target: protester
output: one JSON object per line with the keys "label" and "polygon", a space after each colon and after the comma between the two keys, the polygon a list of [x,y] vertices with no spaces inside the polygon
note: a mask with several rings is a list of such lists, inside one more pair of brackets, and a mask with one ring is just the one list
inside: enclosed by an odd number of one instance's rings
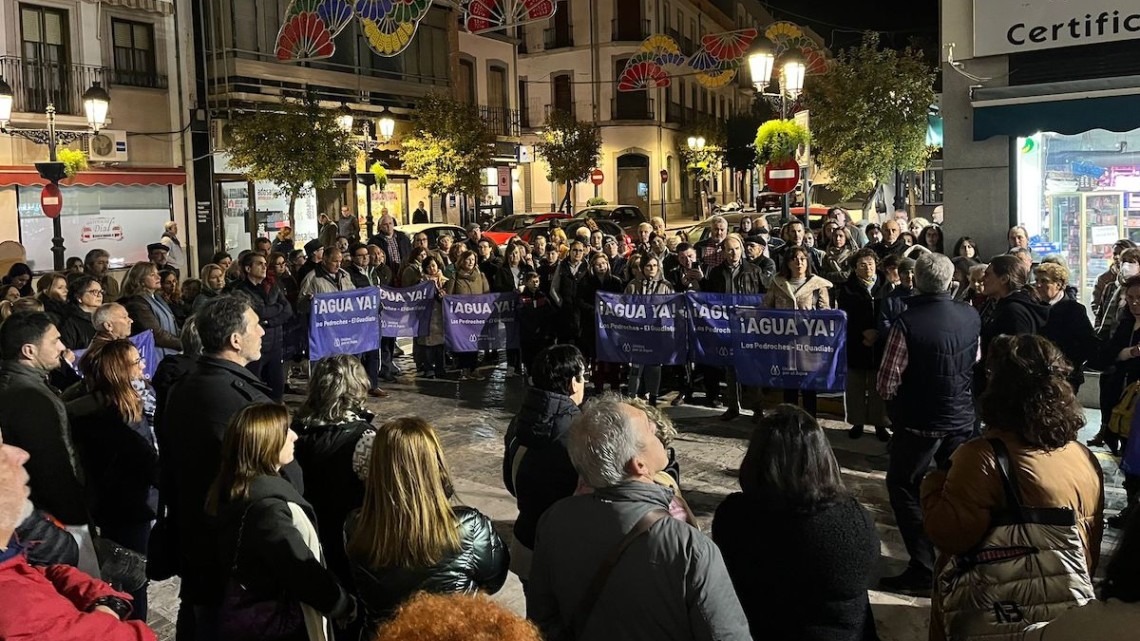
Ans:
{"label": "protester", "polygon": [[[1110,430],[1110,421],[1113,410],[1119,402],[1126,387],[1140,380],[1140,345],[1140,276],[1132,276],[1123,284],[1123,300],[1129,314],[1121,317],[1110,337],[1102,343],[1096,356],[1089,364],[1102,372],[1100,379],[1101,417],[1101,427],[1096,438],[1088,443],[1093,446],[1108,446],[1113,453],[1118,450],[1121,435]],[[1129,504],[1133,503],[1140,489],[1140,478],[1134,488],[1126,477],[1125,487],[1129,496]]]}
{"label": "protester", "polygon": [[851,239],[850,232],[845,228],[838,228],[827,247],[821,263],[821,275],[837,285],[846,282],[851,272],[851,255],[859,249]]}
{"label": "protester", "polygon": [[536,627],[504,606],[484,595],[478,594],[435,594],[420,592],[400,606],[389,620],[376,631],[374,641],[473,641],[477,640],[514,641],[543,641]]}
{"label": "protester", "polygon": [[728,235],[728,224],[726,219],[718,215],[709,218],[709,234],[708,238],[698,241],[694,247],[699,263],[705,271],[709,270],[719,264],[724,259],[722,246]]}
{"label": "protester", "polygon": [[247,367],[271,389],[271,399],[279,401],[283,398],[286,380],[284,368],[284,327],[293,317],[293,310],[281,288],[274,283],[267,282],[267,257],[258,253],[251,253],[242,258],[241,265],[243,278],[234,281],[226,287],[225,293],[245,297],[258,318],[265,333],[262,339],[261,357]]}
{"label": "protester", "polygon": [[[489,286],[485,277],[478,267],[476,256],[472,251],[465,251],[457,262],[457,270],[455,277],[445,282],[445,295],[480,295],[489,293]],[[456,352],[455,357],[458,365],[461,369],[460,380],[485,380],[484,376],[476,371],[478,353],[474,351]]]}
{"label": "protester", "polygon": [[177,222],[172,220],[164,223],[164,231],[159,242],[167,248],[167,252],[165,265],[174,271],[177,276],[184,270],[188,268],[187,258],[183,247],[178,237],[179,228]]}
{"label": "protester", "polygon": [[15,530],[34,511],[27,486],[30,474],[26,469],[30,453],[8,442],[6,433],[0,436],[0,594],[4,594],[4,603],[0,611],[0,639],[49,639],[62,641],[96,639],[111,641],[155,641],[157,637],[141,620],[123,621],[132,611],[131,597],[71,566],[59,564],[36,568],[29,563],[25,544],[16,538]]}
{"label": "protester", "polygon": [[566,441],[571,422],[581,413],[579,407],[584,397],[586,364],[579,350],[572,345],[552,345],[542,350],[534,359],[531,370],[531,383],[527,388],[518,411],[508,426],[504,441],[503,480],[505,488],[517,498],[518,514],[513,527],[514,536],[511,547],[511,570],[519,576],[525,591],[528,583],[536,529],[539,518],[554,503],[573,494],[578,482],[578,474],[569,458]]}
{"label": "protester", "polygon": [[324,556],[318,536],[315,510],[279,471],[294,460],[295,433],[289,427],[289,413],[283,405],[257,402],[239,410],[228,424],[221,446],[218,472],[209,489],[204,511],[218,520],[220,557],[215,563],[221,565],[228,581],[219,614],[220,638],[258,639],[266,630],[253,627],[268,623],[248,616],[247,602],[278,602],[271,622],[293,633],[286,638],[304,638],[315,641],[331,636],[326,617],[343,624],[355,617],[356,601],[324,565]]}
{"label": "protester", "polygon": [[[765,297],[763,307],[775,309],[808,310],[822,310],[831,308],[831,300],[829,291],[832,286],[831,282],[812,273],[808,249],[794,245],[786,247],[784,254],[784,260]],[[802,394],[804,410],[815,417],[817,409],[817,392],[810,390],[784,389],[783,394],[784,403],[796,404]]]}
{"label": "protester", "polygon": [[109,272],[110,254],[104,249],[91,249],[84,258],[84,269],[85,273],[98,279],[105,292],[104,303],[115,302],[119,296],[119,283]]}
{"label": "protester", "polygon": [[892,510],[909,557],[907,568],[901,574],[882,578],[879,585],[883,590],[922,594],[929,593],[933,579],[934,557],[932,544],[922,531],[923,515],[919,498],[919,486],[931,462],[943,467],[957,447],[971,438],[974,427],[974,406],[972,396],[972,372],[978,352],[980,321],[976,312],[966,304],[953,301],[948,290],[952,281],[953,267],[948,257],[928,252],[915,263],[915,287],[918,293],[907,299],[907,309],[899,315],[889,331],[876,389],[888,405],[888,413],[894,432],[890,447],[886,483]]}
{"label": "protester", "polygon": [[[707,277],[701,281],[701,291],[713,293],[745,295],[758,295],[765,291],[760,268],[750,262],[743,260],[744,251],[742,239],[735,234],[726,238],[722,244],[723,260],[709,271]],[[720,419],[726,421],[732,420],[740,415],[742,395],[747,406],[756,413],[760,413],[760,406],[753,401],[759,391],[749,388],[741,389],[737,382],[736,370],[732,367],[722,369],[707,367],[702,368],[705,377],[706,393],[710,403],[715,400],[719,391],[719,384],[722,379],[726,382],[725,401],[726,408]],[[805,247],[796,251],[806,251]]]}
{"label": "protester", "polygon": [[161,287],[160,291],[155,295],[160,296],[174,314],[177,326],[180,326],[187,316],[184,312],[184,304],[182,288],[176,273],[169,269],[164,269],[159,272]]}
{"label": "protester", "polygon": [[1053,263],[1042,263],[1034,270],[1037,299],[1050,306],[1048,318],[1040,331],[1041,335],[1050,340],[1060,349],[1072,367],[1069,382],[1075,394],[1084,382],[1084,364],[1096,355],[1099,345],[1085,306],[1064,294],[1069,281],[1069,271],[1067,267]]}
{"label": "protester", "polygon": [[[1071,369],[1059,350],[1045,339],[1030,334],[995,338],[987,365],[990,381],[981,400],[982,417],[989,428],[983,437],[960,446],[946,465],[926,476],[921,488],[923,525],[929,538],[944,555],[965,554],[983,541],[994,520],[994,514],[1010,507],[997,466],[998,447],[1008,453],[1009,473],[1020,504],[1036,509],[1063,508],[1070,513],[1083,547],[1083,567],[1068,564],[1069,573],[1084,574],[1085,581],[1096,572],[1103,529],[1104,491],[1101,467],[1093,455],[1074,439],[1085,423],[1082,409],[1066,380]],[[1021,602],[1013,603],[1025,624],[1040,622],[1045,612],[1073,599],[1067,579],[1034,572],[1008,577],[1018,585],[986,585],[985,589],[996,595],[1016,593]],[[943,639],[942,613],[938,594],[932,600],[931,639]],[[1056,551],[1055,541],[1035,538],[1030,530],[1023,544]],[[942,582],[934,582],[936,593],[941,593]]]}
{"label": "protester", "polygon": [[[564,499],[548,509],[539,521],[527,600],[527,613],[548,639],[575,638],[621,641],[647,638],[646,630],[653,630],[651,637],[659,640],[704,638],[724,640],[751,639],[743,612],[717,546],[698,530],[667,516],[673,492],[653,482],[654,476],[667,466],[668,456],[647,415],[612,394],[591,400],[570,427],[566,446],[577,471],[593,492]],[[603,562],[628,533],[636,529],[646,542],[625,548],[618,563],[594,585]],[[676,590],[646,590],[646,585],[675,586]]]}
{"label": "protester", "polygon": [[181,345],[178,338],[179,328],[172,309],[167,304],[158,294],[161,289],[161,278],[154,264],[143,262],[135,264],[128,272],[124,280],[119,303],[126,309],[132,320],[132,336],[150,329],[153,333],[156,351],[160,358],[178,351]]}
{"label": "protester", "polygon": [[[129,340],[121,339],[103,344],[83,356],[85,393],[67,404],[68,423],[74,436],[87,487],[93,497],[92,519],[102,536],[143,555],[147,553],[151,525],[157,514],[159,471],[158,449],[154,430],[155,390],[145,381],[142,359],[138,350]],[[147,591],[145,585],[133,593],[133,618],[145,621],[147,617]]]}
{"label": "protester", "polygon": [[77,256],[70,256],[65,263],[65,273],[68,278],[81,275],[84,273],[84,269],[83,260]]}
{"label": "protester", "polygon": [[961,257],[975,259],[979,259],[979,253],[977,249],[977,245],[975,240],[968,236],[961,236],[956,242],[953,251],[953,257]]}
{"label": "protester", "polygon": [[38,279],[36,285],[36,298],[43,304],[45,311],[58,327],[64,315],[67,302],[67,278],[62,272],[48,272]]}
{"label": "protester", "polygon": [[293,229],[287,225],[280,228],[277,232],[273,240],[271,247],[273,252],[281,253],[287,255],[294,251],[295,245]]}
{"label": "protester", "polygon": [[59,329],[62,341],[69,350],[86,349],[95,335],[96,331],[92,316],[102,303],[104,296],[104,291],[97,278],[85,274],[73,278],[68,285],[67,305],[64,310]]}
{"label": "protester", "polygon": [[[890,255],[900,255],[908,248],[901,237],[902,227],[898,221],[893,219],[885,222],[881,225],[882,240],[868,245],[883,259]],[[870,238],[871,233],[868,229],[868,235]]]}
{"label": "protester", "polygon": [[[664,280],[660,261],[656,256],[650,255],[642,259],[641,266],[641,272],[642,278],[631,282],[626,286],[625,293],[639,295],[665,295],[675,293],[669,282]],[[630,365],[628,388],[629,395],[647,399],[651,405],[656,405],[661,381],[662,365],[644,365],[635,363]],[[645,389],[644,396],[641,391],[643,381]]]}
{"label": "protester", "polygon": [[611,272],[608,260],[601,254],[595,254],[590,260],[589,274],[578,285],[576,307],[579,314],[579,326],[582,328],[576,343],[585,358],[591,365],[591,382],[596,393],[600,393],[608,382],[612,390],[619,391],[621,383],[621,363],[604,362],[597,359],[597,334],[594,330],[596,315],[596,294],[600,292],[611,293],[621,293],[624,289],[624,283]]}
{"label": "protester", "polygon": [[87,348],[92,349],[105,342],[113,340],[127,338],[132,335],[133,322],[124,306],[117,303],[107,303],[99,306],[92,315],[92,324],[96,330],[95,334]]}
{"label": "protester", "polygon": [[383,214],[377,224],[377,233],[368,240],[369,245],[376,245],[384,250],[387,265],[395,274],[400,266],[411,252],[411,243],[406,234],[395,229],[396,221],[391,215]]}
{"label": "protester", "polygon": [[[1038,302],[1026,286],[1029,274],[1027,265],[1015,256],[1003,255],[994,257],[985,272],[984,292],[987,297],[995,301],[992,312],[983,322],[980,333],[981,358],[975,369],[974,393],[979,397],[984,390],[986,381],[985,371],[989,345],[998,335],[1038,334],[1048,320],[1049,308],[1046,304]],[[1011,230],[1011,240],[1015,237]]]}
{"label": "protester", "polygon": [[889,441],[888,424],[885,406],[875,387],[882,355],[878,332],[878,319],[876,315],[876,301],[881,299],[886,285],[877,275],[878,255],[868,247],[857,251],[851,257],[852,271],[847,280],[836,289],[836,305],[847,314],[847,373],[844,400],[846,420],[852,425],[849,431],[850,438],[856,439],[862,436],[866,425],[873,425],[879,441]]}
{"label": "protester", "polygon": [[349,273],[341,267],[343,253],[336,246],[328,246],[321,252],[322,258],[318,266],[306,275],[300,286],[298,301],[298,307],[307,311],[311,307],[313,298],[317,293],[331,293],[347,291],[355,289]]}
{"label": "protester", "polygon": [[389,618],[403,601],[418,591],[440,593],[484,591],[493,594],[504,586],[510,558],[489,518],[474,508],[452,505],[453,485],[442,448],[434,429],[421,418],[397,418],[379,427],[372,443],[362,508],[349,514],[344,526],[346,548],[353,578],[363,609],[365,630],[374,630],[377,624]]}
{"label": "protester", "polygon": [[3,279],[3,283],[9,285],[16,287],[19,292],[21,297],[31,297],[34,293],[32,283],[33,272],[27,264],[22,262],[17,262],[11,265],[6,275]]}
{"label": "protester", "polygon": [[1010,228],[1007,236],[1010,253],[1015,249],[1028,249],[1029,245],[1029,233],[1023,225],[1018,225]]}
{"label": "protester", "polygon": [[932,252],[943,254],[945,253],[944,245],[945,245],[944,235],[940,226],[936,225],[928,225],[917,234],[918,244]]}
{"label": "protester", "polygon": [[859,641],[878,638],[867,590],[879,558],[879,542],[871,515],[845,487],[837,463],[823,429],[805,411],[790,405],[779,405],[774,413],[762,419],[753,433],[738,476],[742,491],[730,495],[718,506],[712,524],[712,538],[722,552],[725,563],[755,639],[781,639],[801,641]]}

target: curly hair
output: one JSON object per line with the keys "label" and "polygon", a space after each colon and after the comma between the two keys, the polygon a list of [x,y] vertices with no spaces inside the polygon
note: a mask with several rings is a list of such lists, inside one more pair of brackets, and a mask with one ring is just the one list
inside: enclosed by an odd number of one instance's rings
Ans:
{"label": "curly hair", "polygon": [[1058,449],[1073,441],[1085,422],[1082,409],[1067,379],[1073,367],[1053,343],[1042,337],[1032,335],[1002,336],[995,338],[988,351],[987,366],[989,377],[987,387],[980,400],[982,418],[988,425],[1014,432],[1029,446],[1047,451]]}
{"label": "curly hair", "polygon": [[482,594],[465,595],[461,594],[440,595],[420,592],[401,605],[394,615],[376,631],[375,641],[406,641],[413,639],[420,641],[542,641],[542,636],[533,624]]}

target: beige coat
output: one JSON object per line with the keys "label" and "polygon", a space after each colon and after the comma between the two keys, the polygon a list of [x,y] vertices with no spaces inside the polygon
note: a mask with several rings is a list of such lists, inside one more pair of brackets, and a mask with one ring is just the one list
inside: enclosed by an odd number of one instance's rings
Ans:
{"label": "beige coat", "polygon": [[802,286],[794,290],[786,278],[778,274],[773,280],[764,299],[764,307],[769,308],[793,310],[828,309],[832,308],[829,290],[833,285],[830,281],[818,276],[812,275]]}
{"label": "beige coat", "polygon": [[487,280],[481,271],[477,268],[470,272],[457,271],[454,277],[445,284],[445,291],[447,295],[479,295],[489,293],[490,289]]}

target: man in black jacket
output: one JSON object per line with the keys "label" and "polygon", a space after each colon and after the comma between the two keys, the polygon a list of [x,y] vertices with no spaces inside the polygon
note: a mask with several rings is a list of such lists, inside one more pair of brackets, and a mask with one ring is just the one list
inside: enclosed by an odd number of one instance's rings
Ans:
{"label": "man in black jacket", "polygon": [[226,292],[241,295],[247,299],[259,319],[259,323],[265,332],[262,344],[261,357],[248,365],[248,369],[271,389],[271,398],[279,402],[284,396],[285,380],[283,358],[284,326],[293,317],[293,310],[283,291],[276,283],[266,284],[267,262],[265,255],[258,253],[248,253],[241,260],[241,270],[244,277],[227,285]]}
{"label": "man in black jacket", "polygon": [[[231,417],[248,404],[270,402],[268,388],[245,367],[261,358],[264,329],[246,297],[218,296],[197,313],[198,329],[203,348],[196,370],[177,383],[170,392],[165,413],[167,435],[159,435],[160,441],[175,444],[163,452],[162,466],[174,466],[174,487],[161,487],[160,491],[178,527],[181,586],[179,622],[179,638],[217,638],[217,616],[226,577],[218,561],[216,523],[204,513],[205,498],[220,468],[222,438]],[[298,465],[294,462],[282,468],[282,472],[303,494],[303,482]]]}
{"label": "man in black jacket", "polygon": [[395,230],[395,220],[390,214],[386,214],[381,217],[377,227],[377,233],[369,239],[369,244],[377,245],[384,250],[387,264],[394,274],[398,273],[403,261],[407,259],[411,252],[411,241],[405,233]]}
{"label": "man in black jacket", "polygon": [[[723,242],[724,260],[711,270],[702,284],[702,291],[716,293],[739,294],[759,294],[764,291],[761,268],[745,260],[743,242],[739,236],[731,235]],[[724,369],[724,377],[727,387],[725,399],[727,408],[720,420],[729,421],[740,415],[740,396],[742,392],[746,395],[757,396],[759,391],[746,387],[742,389],[738,386],[735,368],[729,367]],[[706,392],[713,398],[720,387],[716,376],[710,377],[706,371]],[[757,405],[754,409],[759,414],[761,408]],[[716,388],[708,389],[715,384]]]}

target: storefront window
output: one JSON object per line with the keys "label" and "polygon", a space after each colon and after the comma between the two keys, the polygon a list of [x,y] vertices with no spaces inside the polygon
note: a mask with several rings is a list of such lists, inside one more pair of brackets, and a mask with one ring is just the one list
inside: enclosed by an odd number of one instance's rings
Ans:
{"label": "storefront window", "polygon": [[1076,135],[1044,133],[1017,140],[1017,183],[1018,220],[1029,232],[1035,259],[1040,260],[1051,254],[1061,255],[1070,269],[1070,284],[1077,287],[1081,302],[1088,304],[1096,280],[1111,264],[1113,244],[1122,237],[1140,242],[1140,155],[1133,150],[1140,150],[1140,130],[1122,133],[1097,130]]}
{"label": "storefront window", "polygon": [[[67,257],[75,256],[82,257],[91,249],[100,248],[109,251],[111,268],[120,268],[147,259],[146,245],[160,240],[166,222],[172,219],[172,206],[169,186],[107,186],[61,187],[63,202],[61,225]],[[43,214],[40,204],[41,187],[17,187],[20,240],[25,249],[29,266],[36,272],[49,271],[55,266],[52,251],[53,221]]]}
{"label": "storefront window", "polygon": [[[255,230],[256,236],[274,238],[280,228],[289,225],[288,210],[289,203],[281,190],[272,182],[256,182],[256,213]],[[299,248],[309,241],[316,238],[318,234],[317,213],[317,198],[313,189],[308,194],[297,198],[294,211],[294,230],[295,246]]]}

